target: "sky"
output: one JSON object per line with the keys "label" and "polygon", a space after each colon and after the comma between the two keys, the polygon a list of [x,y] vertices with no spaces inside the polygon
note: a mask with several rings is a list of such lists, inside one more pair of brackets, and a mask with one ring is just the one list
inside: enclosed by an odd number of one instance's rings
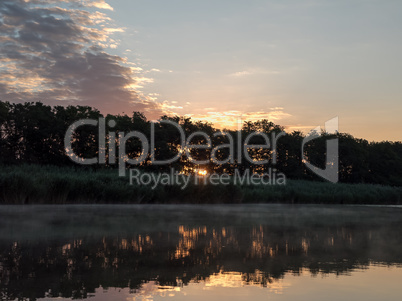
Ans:
{"label": "sky", "polygon": [[53,105],[90,105],[100,109],[102,113],[129,114],[134,111],[144,112],[148,118],[155,119],[164,114],[187,116],[200,120],[212,122],[218,127],[234,128],[239,117],[245,120],[267,119],[286,127],[288,131],[297,130],[308,131],[337,116],[339,120],[339,130],[370,141],[401,140],[402,120],[402,0],[380,0],[256,0],[252,1],[222,0],[93,0],[0,0],[0,100],[13,102],[40,101]]}

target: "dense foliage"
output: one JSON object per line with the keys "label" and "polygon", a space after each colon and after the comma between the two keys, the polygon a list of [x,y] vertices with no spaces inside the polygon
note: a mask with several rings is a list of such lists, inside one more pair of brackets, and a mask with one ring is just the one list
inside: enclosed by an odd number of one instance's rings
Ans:
{"label": "dense foliage", "polygon": [[[0,164],[7,165],[33,164],[82,167],[70,160],[65,151],[64,138],[67,128],[74,122],[80,119],[105,117],[106,121],[113,120],[117,123],[113,128],[106,125],[106,133],[114,132],[117,136],[123,132],[138,131],[150,137],[151,123],[142,113],[134,112],[132,116],[124,115],[110,115],[104,116],[96,109],[85,106],[48,106],[38,102],[19,104],[0,102],[0,127],[1,131],[0,148]],[[402,142],[371,142],[361,139],[357,139],[348,134],[340,133],[332,135],[323,133],[320,137],[309,142],[305,149],[305,154],[311,163],[324,168],[327,138],[339,138],[339,180],[345,183],[369,183],[398,186],[402,185]],[[242,170],[250,169],[258,173],[265,173],[271,166],[291,179],[318,180],[320,179],[303,164],[301,146],[305,135],[297,130],[278,139],[276,164],[272,164],[273,151],[266,149],[252,149],[249,153],[254,160],[269,159],[270,164],[256,165],[246,161],[242,152],[239,157],[237,146],[231,155],[228,148],[221,148],[218,154],[219,159],[232,158],[226,164],[216,164],[212,162],[201,166],[211,172],[226,173],[232,174],[235,169]],[[180,136],[176,128],[164,123],[155,123],[155,156],[158,160],[170,158],[181,151]],[[73,148],[77,155],[87,158],[99,156],[99,133],[97,127],[85,125],[78,128],[74,135]],[[171,120],[181,125],[187,136],[197,131],[205,132],[211,139],[214,147],[228,142],[226,137],[222,135],[213,136],[218,132],[210,123],[194,121],[189,118],[163,116],[160,120]],[[255,122],[244,122],[242,131],[224,130],[233,137],[235,145],[243,145],[245,137],[252,132],[262,132],[269,135],[283,131],[283,127],[266,120],[262,120]],[[152,171],[168,170],[173,167],[177,170],[190,172],[200,166],[192,164],[184,153],[180,159],[168,165],[152,165],[150,155],[140,167],[145,170]],[[126,146],[126,152],[130,158],[138,157],[141,152],[141,143],[135,139],[129,139]],[[210,159],[210,150],[194,150],[190,152],[195,159]],[[107,164],[111,153],[106,153],[106,164],[90,166],[92,170],[116,167],[116,164]],[[249,143],[256,144],[263,144],[262,136],[254,136]],[[192,140],[192,144],[206,143],[204,138],[197,136]],[[117,150],[114,155],[118,157]]]}

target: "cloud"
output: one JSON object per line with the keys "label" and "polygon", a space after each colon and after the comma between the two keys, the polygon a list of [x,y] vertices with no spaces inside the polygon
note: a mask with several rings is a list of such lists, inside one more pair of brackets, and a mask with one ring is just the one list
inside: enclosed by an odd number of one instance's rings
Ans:
{"label": "cloud", "polygon": [[91,105],[106,113],[116,113],[138,111],[146,111],[151,118],[164,114],[162,104],[142,95],[137,89],[146,83],[152,82],[151,78],[145,78],[138,74],[139,69],[129,67],[124,58],[107,53],[106,47],[116,48],[118,43],[110,37],[115,32],[121,32],[125,29],[113,26],[111,19],[101,12],[86,9],[90,7],[113,10],[104,0],[89,1],[77,0],[1,0],[0,8],[0,99],[13,102],[40,101],[54,105]]}
{"label": "cloud", "polygon": [[237,72],[230,74],[230,76],[241,77],[241,76],[245,76],[253,74],[252,72],[248,71],[241,71]]}
{"label": "cloud", "polygon": [[123,32],[125,31],[125,28],[104,28],[102,29],[108,33]]}
{"label": "cloud", "polygon": [[88,5],[91,6],[102,9],[112,10],[113,12],[113,8],[107,3],[103,0],[100,0],[96,1],[88,2]]}
{"label": "cloud", "polygon": [[[149,92],[144,95],[140,89],[154,81],[151,75],[161,72],[174,72],[170,70],[162,70],[155,68],[146,70],[122,57],[108,53],[106,48],[115,48],[119,43],[112,38],[115,32],[124,32],[125,28],[117,27],[105,13],[96,9],[113,10],[104,0],[0,0],[0,99],[13,102],[38,101],[53,105],[89,105],[99,109],[104,113],[118,114],[124,112],[129,114],[133,111],[145,112],[150,119],[155,119],[165,114],[172,115],[183,114],[184,108],[191,111],[190,102],[180,105],[174,101],[158,101],[158,94]],[[212,122],[218,127],[235,128],[238,116],[245,120],[269,119],[275,121],[290,116],[280,108],[273,108],[266,112],[219,111],[215,108],[208,108],[207,113],[190,115],[195,119]],[[259,73],[273,73],[259,69],[251,69],[234,73],[234,76],[243,76]]]}
{"label": "cloud", "polygon": [[258,74],[266,75],[270,75],[281,74],[282,72],[275,70],[266,70],[258,68],[252,68],[254,69],[245,70],[232,73],[229,74],[229,76],[234,77],[243,77]]}
{"label": "cloud", "polygon": [[205,121],[207,122],[211,122],[215,127],[220,128],[237,129],[239,121],[241,125],[243,121],[255,121],[265,119],[275,122],[291,116],[289,113],[284,112],[284,108],[280,107],[276,107],[266,111],[244,112],[236,110],[224,111],[207,112],[206,114],[188,114],[187,116],[191,117],[192,119]]}
{"label": "cloud", "polygon": [[163,109],[168,113],[166,114],[172,115],[176,114],[175,111],[183,109],[183,107],[181,106],[177,106],[176,103],[178,102],[170,101],[170,102],[165,100],[162,104]]}

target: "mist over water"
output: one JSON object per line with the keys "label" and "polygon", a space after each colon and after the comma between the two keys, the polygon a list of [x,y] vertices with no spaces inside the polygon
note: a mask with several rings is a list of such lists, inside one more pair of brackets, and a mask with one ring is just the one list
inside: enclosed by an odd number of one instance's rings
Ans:
{"label": "mist over water", "polygon": [[[197,299],[216,298],[221,292],[228,298],[236,299],[246,293],[257,299],[267,299],[267,294],[283,300],[291,300],[295,293],[306,293],[311,300],[321,295],[323,289],[336,291],[334,301],[342,297],[342,290],[336,290],[338,284],[347,290],[346,279],[356,298],[368,298],[380,297],[388,291],[388,300],[397,300],[398,287],[396,279],[402,277],[402,207],[376,206],[251,205],[225,206],[153,206],[0,206],[0,292],[3,300],[51,298],[93,298],[101,300],[138,299],[150,300],[168,297]],[[306,291],[310,284],[312,289]]]}

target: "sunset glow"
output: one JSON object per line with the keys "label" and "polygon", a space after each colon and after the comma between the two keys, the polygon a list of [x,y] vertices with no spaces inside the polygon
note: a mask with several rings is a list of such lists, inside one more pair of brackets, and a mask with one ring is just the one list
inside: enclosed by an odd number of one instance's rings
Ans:
{"label": "sunset glow", "polygon": [[244,1],[210,1],[194,2],[91,0],[54,1],[3,0],[0,5],[0,42],[0,100],[14,102],[39,101],[53,105],[89,105],[100,109],[103,114],[130,114],[134,111],[144,112],[149,119],[156,119],[163,115],[178,115],[213,123],[214,127],[236,129],[238,119],[249,120],[268,119],[285,127],[288,131],[299,130],[305,133],[329,119],[339,115],[341,131],[370,140],[399,140],[402,124],[400,117],[402,92],[399,83],[402,47],[399,37],[401,2],[361,1],[351,7],[348,1],[292,1],[288,3],[260,0],[251,3]]}

